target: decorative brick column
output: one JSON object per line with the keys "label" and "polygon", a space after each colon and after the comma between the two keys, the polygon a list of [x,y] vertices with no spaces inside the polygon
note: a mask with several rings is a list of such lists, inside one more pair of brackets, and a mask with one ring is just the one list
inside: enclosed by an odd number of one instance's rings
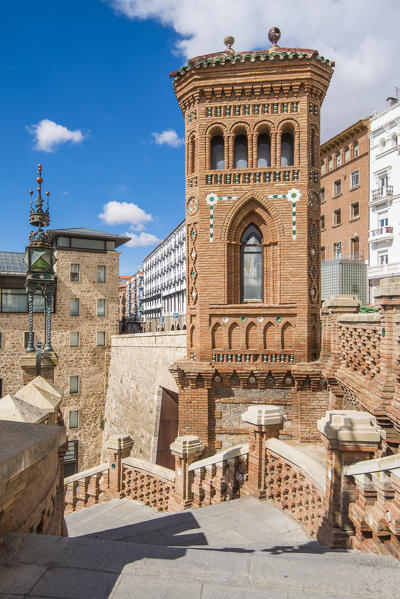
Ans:
{"label": "decorative brick column", "polygon": [[327,451],[327,480],[325,504],[325,510],[326,518],[318,534],[318,540],[322,543],[331,546],[342,547],[347,545],[349,536],[354,535],[354,528],[348,516],[349,503],[355,502],[357,498],[357,489],[350,477],[344,476],[344,468],[351,464],[376,457],[381,438],[381,429],[376,422],[376,418],[368,413],[348,410],[333,410],[327,412],[325,417],[320,419],[317,424]]}
{"label": "decorative brick column", "polygon": [[129,435],[117,434],[109,439],[106,443],[107,453],[108,453],[109,475],[109,492],[113,497],[120,498],[124,496],[122,478],[122,460],[130,455],[130,452],[134,442]]}
{"label": "decorative brick column", "polygon": [[266,455],[265,442],[272,437],[278,438],[283,422],[283,412],[279,407],[272,405],[253,405],[248,408],[246,412],[242,415],[242,420],[250,424],[249,445],[248,472],[248,479],[244,486],[245,490],[251,495],[260,499],[265,499],[266,495],[266,485],[265,481],[266,465]]}
{"label": "decorative brick column", "polygon": [[188,467],[203,453],[205,446],[198,436],[192,435],[184,435],[176,438],[174,442],[170,445],[171,452],[175,459],[175,489],[170,501],[170,510],[175,511],[189,508],[192,504],[193,496],[192,492],[193,472],[188,472]]}

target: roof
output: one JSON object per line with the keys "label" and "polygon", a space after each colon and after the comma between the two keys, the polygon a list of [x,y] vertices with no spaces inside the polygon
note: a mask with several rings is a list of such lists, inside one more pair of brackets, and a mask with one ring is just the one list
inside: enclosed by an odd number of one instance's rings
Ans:
{"label": "roof", "polygon": [[109,233],[87,228],[67,228],[63,229],[50,229],[48,230],[50,241],[51,243],[57,236],[85,237],[95,239],[102,239],[115,241],[115,247],[118,247],[130,240],[130,236]]}
{"label": "roof", "polygon": [[322,156],[332,152],[335,148],[340,147],[345,144],[349,142],[354,137],[362,132],[368,132],[370,127],[370,117],[366,117],[357,121],[322,144],[320,148],[321,157]]}
{"label": "roof", "polygon": [[170,78],[178,78],[187,72],[194,69],[212,67],[217,65],[234,64],[238,62],[254,62],[257,60],[265,61],[291,59],[307,59],[314,58],[327,65],[332,67],[336,66],[334,62],[320,55],[316,49],[292,48],[284,48],[275,46],[269,50],[255,51],[243,51],[239,52],[233,51],[225,51],[198,56],[188,60],[188,63],[177,70],[170,73]]}
{"label": "roof", "polygon": [[3,275],[5,274],[10,275],[16,274],[17,275],[25,274],[27,270],[25,263],[23,261],[24,257],[24,253],[14,252],[0,251],[0,274]]}

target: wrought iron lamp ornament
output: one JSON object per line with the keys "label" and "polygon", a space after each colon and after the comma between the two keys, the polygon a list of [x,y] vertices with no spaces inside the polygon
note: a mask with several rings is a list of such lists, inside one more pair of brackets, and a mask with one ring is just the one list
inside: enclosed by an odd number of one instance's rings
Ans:
{"label": "wrought iron lamp ornament", "polygon": [[55,292],[54,251],[50,242],[48,232],[41,227],[48,227],[50,222],[49,211],[49,192],[46,192],[46,207],[43,206],[42,189],[42,165],[38,164],[37,197],[34,204],[32,191],[29,192],[31,197],[30,202],[29,222],[32,226],[37,227],[37,231],[32,231],[29,235],[29,243],[26,249],[24,261],[27,267],[27,273],[25,286],[28,297],[28,318],[29,326],[27,352],[35,351],[33,340],[33,301],[35,293],[40,292],[44,298],[45,308],[45,337],[44,352],[52,351],[51,340],[51,313]]}

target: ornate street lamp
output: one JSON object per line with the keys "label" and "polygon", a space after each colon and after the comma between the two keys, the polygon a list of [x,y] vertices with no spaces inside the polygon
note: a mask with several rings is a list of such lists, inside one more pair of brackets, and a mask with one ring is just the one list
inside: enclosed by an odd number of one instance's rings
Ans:
{"label": "ornate street lamp", "polygon": [[33,302],[34,294],[38,292],[44,297],[45,315],[45,342],[43,352],[53,352],[51,345],[51,313],[54,303],[55,287],[56,289],[54,266],[54,250],[50,244],[48,232],[42,229],[50,224],[49,213],[49,192],[46,192],[46,208],[43,204],[41,185],[43,180],[41,175],[42,165],[38,164],[37,190],[38,194],[34,206],[33,191],[29,192],[31,197],[29,222],[33,226],[37,227],[37,231],[32,231],[29,236],[29,244],[26,248],[24,261],[27,267],[27,272],[25,286],[28,297],[28,304],[29,326],[27,352],[35,351],[33,340]]}

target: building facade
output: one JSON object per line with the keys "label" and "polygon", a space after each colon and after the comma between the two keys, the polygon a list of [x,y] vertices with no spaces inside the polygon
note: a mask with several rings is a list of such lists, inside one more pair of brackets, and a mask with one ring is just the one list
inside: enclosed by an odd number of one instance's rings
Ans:
{"label": "building facade", "polygon": [[327,261],[342,259],[368,261],[369,179],[369,117],[355,123],[323,144],[321,148],[321,261]]}
{"label": "building facade", "polygon": [[372,117],[369,137],[370,141],[370,224],[369,228],[370,262],[368,273],[370,302],[374,302],[374,291],[380,283],[381,279],[387,277],[400,276],[400,236],[398,235],[400,218],[400,104],[395,98],[388,98],[389,106],[385,111]]}
{"label": "building facade", "polygon": [[[233,38],[225,38],[226,51],[190,59],[186,66],[171,74],[177,99],[185,119],[186,165],[187,341],[187,361],[174,365],[179,392],[179,430],[181,434],[197,434],[210,451],[239,442],[245,437],[239,414],[249,401],[268,403],[279,398],[297,422],[307,415],[293,412],[304,402],[311,406],[318,392],[307,395],[310,382],[301,365],[319,355],[320,265],[320,110],[333,70],[333,63],[319,56],[316,50],[278,47],[279,29],[273,28],[268,35],[273,47],[263,51],[237,53],[232,48]],[[293,390],[295,372],[304,381]]]}
{"label": "building facade", "polygon": [[159,331],[182,330],[186,328],[186,226],[184,220],[144,259],[144,291],[143,302],[144,332]]}
{"label": "building facade", "polygon": [[132,276],[120,276],[119,290],[120,302],[120,333],[135,333],[142,332],[144,322],[143,309],[144,287],[144,274],[140,266],[139,271]]}
{"label": "building facade", "polygon": [[[107,383],[111,336],[118,333],[119,308],[118,303],[118,284],[119,254],[115,249],[127,241],[126,237],[85,229],[59,229],[49,231],[51,243],[55,247],[56,295],[53,317],[53,348],[58,357],[58,364],[54,370],[54,383],[65,392],[61,408],[69,440],[66,469],[69,473],[94,466],[98,461],[100,453]],[[1,395],[12,394],[23,385],[23,373],[20,362],[26,354],[28,327],[28,309],[26,292],[24,287],[26,270],[22,253],[0,252],[0,329],[1,333],[0,366]],[[34,299],[34,342],[44,341],[44,306],[42,297],[38,295]]]}

